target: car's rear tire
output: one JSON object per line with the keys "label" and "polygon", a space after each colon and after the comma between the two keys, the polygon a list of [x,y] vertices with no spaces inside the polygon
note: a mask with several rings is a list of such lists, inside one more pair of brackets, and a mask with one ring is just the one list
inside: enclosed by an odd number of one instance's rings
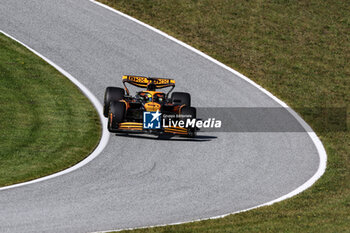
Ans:
{"label": "car's rear tire", "polygon": [[[186,106],[181,108],[181,115],[186,116],[182,118],[184,119],[183,120],[191,119],[195,119],[196,117],[196,108],[192,107],[191,107]],[[190,127],[189,129],[188,127],[188,132],[187,136],[193,138],[196,136],[196,127]]]}
{"label": "car's rear tire", "polygon": [[171,96],[171,99],[173,103],[182,105],[184,104],[189,107],[191,106],[191,97],[189,93],[183,92],[173,92]]}
{"label": "car's rear tire", "polygon": [[105,117],[108,117],[108,113],[111,101],[118,101],[123,99],[125,95],[125,92],[123,88],[115,87],[107,87],[105,92],[104,99],[104,104],[103,113]]}
{"label": "car's rear tire", "polygon": [[116,131],[114,130],[118,129],[119,123],[123,122],[125,115],[126,108],[124,102],[111,102],[109,106],[108,123],[108,130],[111,132]]}

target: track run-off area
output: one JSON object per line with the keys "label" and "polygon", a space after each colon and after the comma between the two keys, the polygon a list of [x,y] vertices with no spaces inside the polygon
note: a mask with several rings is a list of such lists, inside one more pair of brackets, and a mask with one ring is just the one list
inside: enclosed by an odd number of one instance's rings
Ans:
{"label": "track run-off area", "polygon": [[[178,223],[219,216],[248,209],[287,198],[302,191],[311,185],[324,173],[326,156],[322,145],[317,137],[295,113],[290,112],[308,132],[214,132],[200,133],[197,139],[176,138],[161,140],[146,136],[119,136],[111,135],[104,149],[77,169],[72,169],[59,176],[26,185],[0,190],[0,232],[91,232]],[[125,74],[135,74],[148,76],[172,78],[176,80],[176,90],[191,93],[193,106],[204,107],[238,107],[243,108],[286,107],[286,105],[246,78],[212,59],[130,18],[88,0],[39,1],[3,0],[0,4],[0,30],[12,36],[52,62],[61,72],[79,81],[98,100],[102,103],[104,91],[107,86],[122,86],[121,77]]]}

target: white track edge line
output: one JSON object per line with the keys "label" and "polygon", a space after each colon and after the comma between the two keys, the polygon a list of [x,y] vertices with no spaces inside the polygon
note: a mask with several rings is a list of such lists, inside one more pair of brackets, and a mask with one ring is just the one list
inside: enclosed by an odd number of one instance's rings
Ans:
{"label": "white track edge line", "polygon": [[196,53],[220,66],[225,69],[231,72],[240,78],[246,81],[257,88],[289,111],[300,124],[301,124],[312,140],[316,148],[319,155],[319,166],[316,172],[310,179],[300,186],[294,190],[287,194],[281,197],[271,201],[246,209],[213,217],[173,223],[150,226],[130,228],[95,232],[105,233],[115,231],[129,230],[136,229],[148,228],[164,226],[171,225],[175,225],[199,221],[204,220],[222,218],[229,215],[248,211],[257,208],[270,205],[292,197],[298,194],[312,186],[324,173],[326,169],[327,157],[326,152],[322,143],[316,134],[308,124],[291,108],[287,104],[259,85],[247,77],[235,70],[202,52],[187,44],[155,28],[132,17],[113,8],[101,3],[94,0],[88,0],[93,3],[109,10],[149,29],[171,40]]}
{"label": "white track edge line", "polygon": [[103,108],[101,104],[95,96],[81,83],[75,78],[59,66],[41,54],[22,42],[5,32],[0,29],[0,33],[8,37],[17,42],[45,61],[66,77],[81,90],[81,91],[90,101],[98,112],[102,126],[102,134],[99,143],[92,153],[87,157],[83,160],[71,167],[56,173],[46,176],[25,182],[7,186],[1,187],[0,190],[1,191],[23,186],[43,181],[57,177],[71,172],[80,168],[88,163],[98,156],[103,150],[106,146],[108,142],[110,135],[107,129],[107,121],[102,114],[102,110]]}

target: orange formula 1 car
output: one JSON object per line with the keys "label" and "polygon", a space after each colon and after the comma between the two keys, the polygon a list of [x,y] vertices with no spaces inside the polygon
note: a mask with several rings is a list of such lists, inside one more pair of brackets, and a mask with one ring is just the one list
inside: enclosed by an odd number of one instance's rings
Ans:
{"label": "orange formula 1 car", "polygon": [[[126,75],[122,78],[124,89],[119,87],[107,87],[104,98],[104,116],[108,118],[108,131],[115,133],[134,133],[163,134],[184,135],[190,137],[195,137],[197,129],[195,126],[196,114],[196,109],[191,106],[191,97],[189,93],[183,92],[173,92],[170,98],[168,96],[175,87],[175,79],[152,78]],[[125,83],[127,83],[147,90],[137,92],[135,96],[131,96]],[[156,89],[168,88],[172,88],[166,93],[158,91]]]}

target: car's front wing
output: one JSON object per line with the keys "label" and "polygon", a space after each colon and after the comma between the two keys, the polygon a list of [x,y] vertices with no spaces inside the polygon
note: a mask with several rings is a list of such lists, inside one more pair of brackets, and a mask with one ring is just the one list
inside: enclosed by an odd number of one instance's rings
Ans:
{"label": "car's front wing", "polygon": [[122,122],[124,123],[120,123],[118,128],[110,130],[110,131],[115,132],[135,133],[140,133],[157,134],[161,134],[165,133],[181,135],[188,135],[190,131],[186,128],[180,127],[165,127],[161,129],[144,129],[142,123],[134,122]]}

